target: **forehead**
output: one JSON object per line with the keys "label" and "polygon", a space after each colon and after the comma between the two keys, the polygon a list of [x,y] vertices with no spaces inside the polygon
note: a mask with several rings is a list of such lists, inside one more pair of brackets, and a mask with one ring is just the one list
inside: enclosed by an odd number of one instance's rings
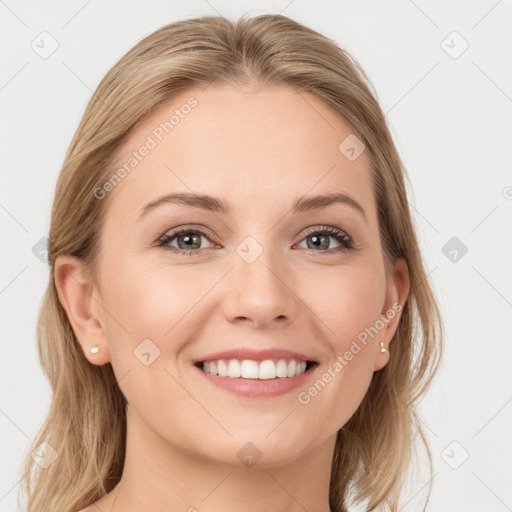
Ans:
{"label": "forehead", "polygon": [[209,194],[223,197],[237,209],[252,202],[256,205],[266,204],[270,207],[277,202],[290,204],[298,197],[309,193],[342,192],[358,197],[359,202],[370,202],[373,196],[366,151],[352,161],[340,150],[340,144],[354,136],[353,129],[343,117],[316,95],[284,85],[268,85],[256,84],[242,88],[232,84],[213,84],[205,88],[195,87],[182,92],[147,116],[135,126],[119,151],[111,170],[113,175],[123,168],[122,177],[109,193],[110,208],[117,210],[130,205],[129,217],[139,213],[144,204],[163,194],[176,191]]}

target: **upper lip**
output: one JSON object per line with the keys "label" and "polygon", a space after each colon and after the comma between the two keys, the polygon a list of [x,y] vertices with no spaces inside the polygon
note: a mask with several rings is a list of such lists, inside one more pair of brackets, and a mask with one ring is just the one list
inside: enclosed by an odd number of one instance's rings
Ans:
{"label": "upper lip", "polygon": [[312,357],[296,352],[285,349],[277,348],[262,348],[258,349],[250,348],[235,348],[209,354],[200,358],[194,360],[194,364],[200,362],[225,359],[235,359],[242,360],[246,359],[260,361],[271,359],[295,359],[308,362],[316,362]]}

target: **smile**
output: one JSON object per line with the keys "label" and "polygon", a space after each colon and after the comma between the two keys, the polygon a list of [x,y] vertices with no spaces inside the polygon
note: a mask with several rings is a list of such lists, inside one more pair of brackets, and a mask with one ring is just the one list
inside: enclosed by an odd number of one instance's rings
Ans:
{"label": "smile", "polygon": [[301,386],[305,385],[315,372],[315,368],[319,366],[317,362],[311,361],[302,361],[294,359],[268,359],[260,361],[245,359],[218,359],[220,360],[202,361],[196,362],[193,367],[210,383],[216,387],[245,398],[273,398],[288,393]]}
{"label": "smile", "polygon": [[267,359],[262,361],[258,361],[247,359],[242,360],[234,359],[227,360],[222,359],[211,361],[199,362],[198,365],[205,373],[222,377],[265,380],[280,378],[290,378],[298,376],[305,373],[308,367],[308,362],[295,359],[288,360],[284,359]]}

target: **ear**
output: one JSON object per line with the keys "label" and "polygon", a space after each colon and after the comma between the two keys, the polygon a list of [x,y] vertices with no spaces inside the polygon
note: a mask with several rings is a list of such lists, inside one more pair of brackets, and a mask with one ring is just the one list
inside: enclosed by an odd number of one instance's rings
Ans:
{"label": "ear", "polygon": [[[102,365],[110,361],[105,325],[104,309],[101,305],[98,291],[83,261],[79,258],[69,255],[61,255],[55,260],[54,280],[59,300],[66,313],[71,326],[78,341],[81,346],[85,356],[92,364]],[[99,350],[95,353],[91,352],[92,348],[97,346]]]}
{"label": "ear", "polygon": [[[405,259],[399,258],[394,263],[392,275],[387,278],[386,294],[383,308],[381,312],[380,318],[384,326],[380,329],[375,348],[377,352],[374,365],[374,371],[380,370],[388,363],[390,355],[390,343],[397,329],[401,314],[409,293],[410,285],[409,273],[407,263]],[[386,352],[381,352],[380,342],[383,342]]]}

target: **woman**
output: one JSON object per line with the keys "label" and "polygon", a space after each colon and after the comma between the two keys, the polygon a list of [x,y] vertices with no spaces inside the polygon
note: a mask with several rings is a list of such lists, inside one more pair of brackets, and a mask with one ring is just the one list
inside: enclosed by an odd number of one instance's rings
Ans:
{"label": "woman", "polygon": [[367,510],[397,510],[417,431],[429,449],[414,409],[437,369],[441,352],[442,329],[438,309],[428,282],[411,219],[404,182],[405,173],[382,112],[359,65],[330,39],[282,15],[266,15],[231,21],[217,16],[191,19],[166,25],[137,44],[108,72],[93,95],[69,149],[56,188],[49,240],[50,280],[38,324],[40,358],[54,391],[50,412],[26,460],[28,510],[129,512],[137,510],[346,511],[351,504],[366,503]]}

